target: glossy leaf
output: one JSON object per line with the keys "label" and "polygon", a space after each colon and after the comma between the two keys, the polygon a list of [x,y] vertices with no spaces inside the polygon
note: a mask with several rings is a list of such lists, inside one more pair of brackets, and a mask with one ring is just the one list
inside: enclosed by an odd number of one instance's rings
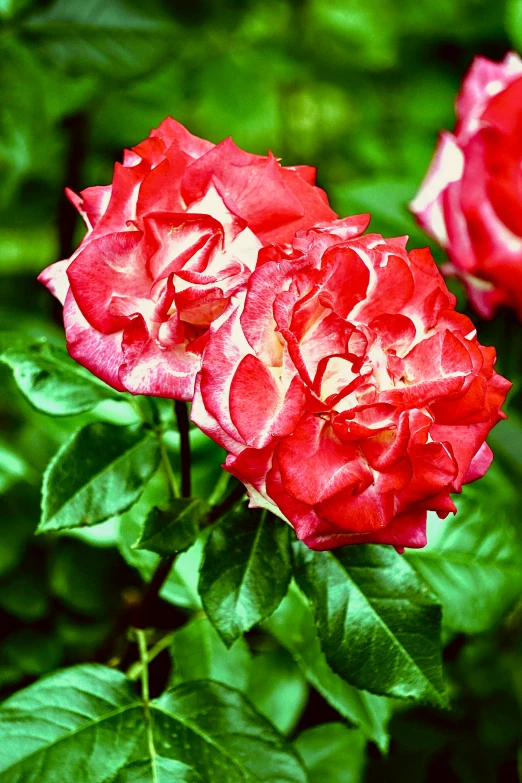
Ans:
{"label": "glossy leaf", "polygon": [[123,768],[111,783],[175,783],[203,783],[202,779],[195,770],[183,763],[175,760],[156,755],[154,763],[150,760],[133,762]]}
{"label": "glossy leaf", "polygon": [[419,550],[408,550],[406,558],[438,595],[443,605],[443,622],[452,629],[470,634],[484,632],[499,622],[522,592],[522,542],[513,522],[517,515],[517,499],[513,488],[493,469],[481,482],[464,488],[461,496],[455,498],[458,511],[454,518],[451,514],[444,521],[430,515],[428,526],[428,546]]}
{"label": "glossy leaf", "polygon": [[290,558],[289,527],[266,512],[251,511],[240,505],[216,524],[208,537],[200,573],[199,590],[205,610],[224,642],[229,646],[240,636],[273,612],[277,607],[286,593],[290,577]]}
{"label": "glossy leaf", "polygon": [[175,757],[183,763],[192,765],[206,783],[258,783],[263,780],[275,783],[307,783],[307,777],[300,760],[292,751],[291,745],[271,725],[254,710],[239,692],[220,683],[208,681],[199,681],[184,684],[165,693],[153,703],[154,730],[158,738],[156,744],[160,755]]}
{"label": "glossy leaf", "polygon": [[3,739],[3,747],[0,756],[0,783],[52,783],[58,779],[78,783],[101,783],[111,777],[125,764],[144,729],[141,705],[130,684],[120,672],[101,666],[87,665],[64,670],[32,685],[4,702],[0,710],[0,733]]}
{"label": "glossy leaf", "polygon": [[26,399],[38,410],[49,415],[60,416],[75,415],[89,410],[105,399],[122,398],[119,394],[71,359],[65,350],[45,340],[41,341],[27,345],[20,342],[5,348],[0,353],[0,360],[11,368],[18,387]]}
{"label": "glossy leaf", "polygon": [[365,764],[365,752],[366,740],[362,732],[355,729],[350,729],[343,723],[326,723],[306,730],[297,737],[295,745],[304,761],[308,771],[310,783],[360,783],[363,778],[363,772]]}
{"label": "glossy leaf", "polygon": [[296,580],[313,604],[321,646],[330,665],[339,675],[357,687],[381,694],[441,704],[446,702],[445,687],[442,673],[440,632],[441,608],[426,584],[404,558],[390,547],[371,545],[347,546],[335,552],[313,552],[297,541],[295,548]]}
{"label": "glossy leaf", "polygon": [[61,671],[38,682],[7,700],[0,709],[0,730],[4,744],[0,760],[0,783],[55,783],[56,779],[87,783],[99,783],[116,778],[120,782],[184,780],[191,783],[201,780],[207,783],[247,783],[268,780],[278,783],[306,783],[306,775],[299,759],[290,745],[266,720],[256,713],[239,692],[215,682],[201,681],[182,685],[168,691],[150,704],[151,720],[148,724],[142,702],[124,675],[112,669],[98,665],[84,665]]}
{"label": "glossy leaf", "polygon": [[143,428],[131,426],[124,427],[94,422],[73,435],[58,452],[49,465],[44,475],[41,522],[38,528],[40,532],[84,525],[94,525],[128,508],[138,499],[146,483],[158,467],[160,456],[159,443],[154,434]]}
{"label": "glossy leaf", "polygon": [[177,498],[172,501],[168,510],[163,510],[155,506],[149,513],[145,521],[145,525],[140,537],[132,547],[136,549],[144,549],[164,556],[179,552],[184,551],[194,544],[199,531],[199,525],[207,510],[207,505],[198,498]]}
{"label": "glossy leaf", "polygon": [[330,668],[322,651],[318,637],[311,608],[303,594],[292,584],[288,593],[275,613],[263,624],[293,656],[307,680],[336,710],[352,724],[359,727],[367,738],[373,740],[384,752],[388,745],[387,725],[391,710],[390,700],[356,688],[345,681]]}
{"label": "glossy leaf", "polygon": [[247,686],[251,664],[251,657],[246,642],[239,638],[230,649],[226,647],[210,622],[204,615],[194,618],[175,633],[171,648],[173,664],[172,684],[176,684],[193,680],[208,679],[219,681],[243,691]]}

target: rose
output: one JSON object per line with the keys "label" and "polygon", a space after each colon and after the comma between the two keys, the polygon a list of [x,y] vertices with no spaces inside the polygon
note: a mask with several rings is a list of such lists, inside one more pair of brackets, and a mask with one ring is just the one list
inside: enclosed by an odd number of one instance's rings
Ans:
{"label": "rose", "polygon": [[309,167],[281,167],[276,158],[247,154],[228,139],[216,145],[191,135],[183,126],[169,118],[140,145],[125,153],[123,165],[116,164],[112,186],[90,187],[79,195],[68,193],[87,223],[88,233],[72,257],[48,267],[38,278],[62,301],[68,349],[74,358],[116,389],[190,400],[209,324],[224,310],[232,294],[244,283],[255,266],[258,248],[265,242],[288,242],[297,228],[334,217],[323,192],[313,185],[315,170]]}
{"label": "rose", "polygon": [[336,217],[323,190],[315,186],[315,168],[308,166],[283,167],[270,152],[267,157],[248,153],[238,148],[230,137],[216,145],[192,135],[180,124],[169,117],[142,142],[131,150],[125,150],[123,164],[116,163],[112,185],[87,188],[77,195],[68,190],[69,198],[82,215],[90,231],[107,233],[125,229],[129,220],[141,221],[144,215],[154,211],[182,212],[203,197],[212,183],[231,212],[243,218],[263,244],[291,242],[296,231]]}
{"label": "rose", "polygon": [[428,250],[405,251],[405,239],[386,239],[374,234],[360,236],[367,223],[363,215],[300,233],[289,253],[266,248],[259,253],[259,265],[225,317],[214,322],[197,383],[192,412],[193,421],[229,451],[225,468],[246,484],[253,505],[269,508],[293,524],[298,536],[311,548],[328,549],[352,543],[373,542],[392,544],[398,548],[424,546],[427,509],[443,517],[456,509],[449,495],[484,474],[493,456],[484,439],[493,425],[503,416],[499,409],[511,384],[494,372],[495,350],[479,345],[471,320],[454,311],[455,298],[448,292]]}
{"label": "rose", "polygon": [[135,227],[94,237],[83,245],[64,270],[59,261],[39,276],[64,303],[64,322],[69,353],[79,362],[116,389],[178,399],[192,399],[195,377],[208,336],[208,328],[213,319],[225,310],[232,294],[243,285],[254,267],[260,243],[239,218],[229,213],[218,194],[211,188],[202,200],[191,205],[186,212],[151,212],[142,217],[140,230]]}
{"label": "rose", "polygon": [[476,58],[464,81],[456,106],[458,120],[455,133],[442,133],[433,161],[419,192],[410,206],[421,226],[447,250],[451,262],[442,271],[460,277],[467,289],[472,304],[483,317],[492,317],[500,304],[512,306],[522,319],[522,189],[519,173],[522,159],[522,60],[512,52],[499,64],[480,57]]}

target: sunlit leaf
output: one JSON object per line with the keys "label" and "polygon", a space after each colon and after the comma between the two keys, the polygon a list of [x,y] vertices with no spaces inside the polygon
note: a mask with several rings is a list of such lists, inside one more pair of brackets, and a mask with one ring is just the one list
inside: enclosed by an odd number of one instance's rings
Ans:
{"label": "sunlit leaf", "polygon": [[70,358],[66,350],[45,340],[26,345],[20,340],[13,345],[4,348],[0,352],[0,360],[11,368],[18,387],[27,400],[38,410],[49,415],[60,416],[75,415],[91,409],[102,401],[109,399],[122,399],[120,395]]}
{"label": "sunlit leaf", "polygon": [[310,783],[360,783],[363,779],[363,772],[365,764],[365,755],[366,739],[360,730],[352,729],[341,723],[326,723],[306,730],[297,737],[295,744],[306,765],[309,776]]}
{"label": "sunlit leaf", "polygon": [[61,671],[38,682],[7,700],[0,709],[0,729],[4,745],[0,760],[0,783],[53,783],[58,779],[83,783],[99,783],[115,779],[121,783],[180,781],[214,783],[257,783],[262,780],[277,783],[306,783],[307,777],[299,758],[290,745],[263,717],[256,713],[240,693],[220,683],[207,681],[189,682],[169,690],[150,704],[150,720],[130,682],[118,671],[98,665],[84,665]]}
{"label": "sunlit leaf", "polygon": [[406,558],[440,597],[443,607],[443,622],[452,629],[470,634],[486,631],[499,621],[520,595],[522,591],[522,541],[513,522],[517,517],[517,497],[513,487],[493,468],[481,481],[463,488],[462,495],[454,498],[458,509],[456,516],[451,515],[442,521],[433,514],[428,523],[428,546],[418,550],[406,550]]}

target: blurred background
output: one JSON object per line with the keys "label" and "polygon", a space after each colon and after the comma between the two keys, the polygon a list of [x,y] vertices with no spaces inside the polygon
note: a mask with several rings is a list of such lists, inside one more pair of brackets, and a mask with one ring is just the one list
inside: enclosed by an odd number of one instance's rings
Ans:
{"label": "blurred background", "polygon": [[[522,1],[489,0],[164,0],[41,0],[0,0],[0,330],[63,341],[60,308],[34,278],[47,264],[70,255],[84,231],[62,191],[111,182],[113,163],[170,114],[192,132],[216,142],[228,136],[247,151],[265,154],[269,148],[287,165],[305,163],[318,168],[318,179],[339,215],[372,212],[371,229],[385,235],[411,235],[410,247],[429,244],[406,210],[429,165],[439,129],[454,127],[454,97],[475,54],[500,60],[508,49],[522,48]],[[127,563],[119,556],[112,532],[32,539],[39,514],[39,487],[43,469],[64,438],[93,413],[72,419],[49,419],[34,411],[16,391],[8,367],[0,369],[0,698],[48,671],[79,660],[103,659],[102,647],[115,617],[142,582],[127,551]],[[454,707],[451,712],[401,706],[392,719],[390,752],[386,758],[371,744],[362,781],[450,782],[516,781],[522,705],[522,604],[516,605],[517,574],[507,595],[501,597],[492,630],[469,634],[448,632],[445,658]],[[519,424],[522,330],[511,314],[502,313],[493,324],[478,324],[481,342],[498,346],[499,370],[515,383],[508,405],[511,419],[499,427],[490,441],[497,455],[497,470],[468,498],[483,515],[485,526],[496,525],[503,513],[518,523],[520,499],[516,489],[522,475],[522,428]],[[284,729],[290,732],[340,717],[317,692],[309,692],[291,660],[282,659],[277,690]],[[195,451],[200,490],[205,493],[209,459],[215,467],[220,456],[202,441]],[[158,625],[168,628],[171,609],[166,603]],[[461,309],[467,308],[464,294],[456,289]],[[469,590],[470,610],[480,597]],[[437,261],[444,256],[433,246]]]}

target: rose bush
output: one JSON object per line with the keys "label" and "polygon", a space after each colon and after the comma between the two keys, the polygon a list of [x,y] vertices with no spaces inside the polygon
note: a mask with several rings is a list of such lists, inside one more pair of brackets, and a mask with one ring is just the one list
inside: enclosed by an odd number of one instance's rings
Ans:
{"label": "rose bush", "polygon": [[447,289],[427,249],[407,252],[405,238],[387,240],[376,234],[363,235],[369,216],[358,216],[300,232],[289,251],[269,246],[260,252],[258,266],[225,315],[214,322],[197,383],[192,412],[192,421],[229,451],[225,468],[246,484],[253,505],[263,506],[286,518],[309,548],[327,549],[358,542],[386,543],[398,547],[422,547],[426,542],[426,513],[431,509],[443,517],[456,509],[449,495],[485,473],[493,455],[484,441],[491,427],[504,415],[499,411],[511,383],[494,372],[495,350],[479,345],[472,322],[454,310],[455,298]]}
{"label": "rose bush", "polygon": [[255,264],[258,250],[264,243],[288,243],[298,228],[335,217],[322,190],[314,186],[315,170],[308,166],[282,167],[272,153],[267,157],[245,153],[228,138],[217,145],[191,135],[183,126],[168,117],[143,143],[125,152],[123,165],[116,164],[112,185],[87,188],[79,195],[68,194],[86,222],[88,233],[72,257],[49,266],[38,278],[62,301],[68,349],[73,358],[118,390],[190,400],[209,324],[225,309],[231,295],[244,283]]}
{"label": "rose bush", "polygon": [[447,250],[451,262],[444,270],[461,278],[467,289],[472,304],[483,317],[491,318],[500,305],[512,306],[522,319],[522,188],[520,174],[522,159],[522,59],[510,52],[500,64],[481,57],[476,58],[464,81],[456,104],[457,122],[455,133],[442,133],[433,161],[419,192],[411,205],[420,225]]}

